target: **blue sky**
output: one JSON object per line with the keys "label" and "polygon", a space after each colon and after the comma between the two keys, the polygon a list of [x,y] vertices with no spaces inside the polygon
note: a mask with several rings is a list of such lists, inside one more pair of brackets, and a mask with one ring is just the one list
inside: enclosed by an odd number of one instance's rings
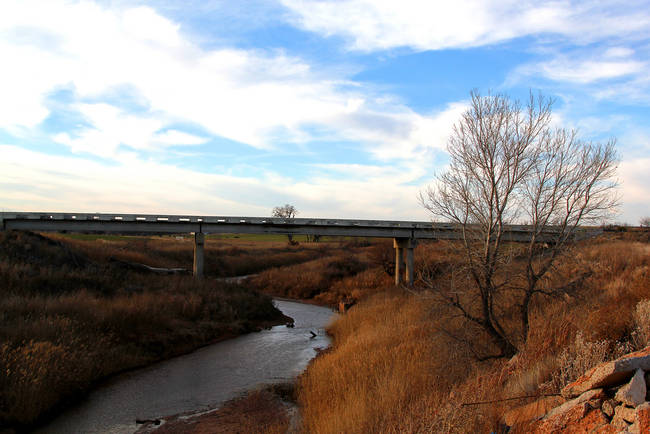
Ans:
{"label": "blue sky", "polygon": [[163,213],[224,215],[268,215],[274,206],[291,202],[304,217],[372,218],[420,220],[428,218],[416,197],[446,165],[445,145],[451,128],[466,108],[470,90],[504,92],[515,98],[525,98],[530,90],[555,98],[554,123],[579,130],[583,140],[604,141],[616,137],[621,161],[618,172],[622,202],[618,221],[636,224],[650,209],[650,1],[458,1],[452,2],[343,0],[137,1],[3,0],[0,4],[0,200],[1,210]]}

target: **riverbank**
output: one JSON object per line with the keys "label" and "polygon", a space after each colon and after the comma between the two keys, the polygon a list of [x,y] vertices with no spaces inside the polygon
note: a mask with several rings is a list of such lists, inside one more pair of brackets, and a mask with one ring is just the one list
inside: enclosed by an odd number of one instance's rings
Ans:
{"label": "riverbank", "polygon": [[[124,261],[112,261],[101,241],[80,243],[23,232],[1,232],[0,237],[0,279],[3,283],[0,306],[0,427],[23,431],[47,420],[71,404],[80,400],[99,382],[112,375],[192,351],[207,344],[288,321],[274,306],[270,298],[255,291],[209,278],[198,281],[187,275],[161,275],[136,271],[122,265]],[[147,249],[132,245],[122,255],[137,254],[142,263],[147,263]],[[143,242],[136,238],[125,243]]]}
{"label": "riverbank", "polygon": [[189,412],[150,421],[143,421],[143,425],[137,430],[135,434],[218,434],[235,433],[284,434],[290,432],[297,432],[297,426],[298,410],[296,404],[294,383],[270,384],[258,389],[249,391],[243,396],[233,399],[214,409],[197,412]]}

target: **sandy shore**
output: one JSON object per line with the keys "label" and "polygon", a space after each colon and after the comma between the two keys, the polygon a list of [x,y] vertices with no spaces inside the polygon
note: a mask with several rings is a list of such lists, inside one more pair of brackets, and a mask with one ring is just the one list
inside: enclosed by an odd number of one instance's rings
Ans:
{"label": "sandy shore", "polygon": [[268,385],[262,389],[248,392],[245,396],[228,401],[218,408],[184,413],[166,417],[153,421],[145,421],[136,433],[141,434],[147,433],[164,434],[184,433],[203,434],[248,433],[252,432],[273,434],[290,432],[295,430],[297,414],[293,393],[293,385],[289,384]]}

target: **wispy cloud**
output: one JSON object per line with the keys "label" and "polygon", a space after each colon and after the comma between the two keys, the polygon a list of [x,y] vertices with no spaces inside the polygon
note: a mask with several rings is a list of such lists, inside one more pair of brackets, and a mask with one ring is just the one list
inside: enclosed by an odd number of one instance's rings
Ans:
{"label": "wispy cloud", "polygon": [[[54,139],[76,152],[87,152],[106,157],[114,156],[120,144],[143,150],[169,145],[172,138],[188,144],[201,143],[196,139],[162,132],[175,122],[191,122],[209,133],[263,149],[278,147],[284,143],[311,140],[308,126],[321,125],[338,139],[364,141],[372,148],[390,143],[394,146],[412,146],[413,139],[424,140],[416,134],[428,120],[405,107],[342,77],[317,71],[305,61],[277,50],[272,52],[226,48],[204,49],[185,36],[180,26],[149,7],[110,9],[91,3],[73,3],[55,0],[45,2],[9,1],[3,3],[0,21],[0,56],[13,59],[2,68],[0,84],[0,128],[34,128],[51,114],[46,101],[51,92],[63,88],[70,90],[76,100],[70,108],[78,112],[87,125],[75,132],[58,134]],[[145,110],[134,111],[120,103],[120,91],[127,100],[136,97]]]}
{"label": "wispy cloud", "polygon": [[506,82],[510,85],[529,82],[531,79],[540,78],[554,82],[574,86],[576,90],[581,89],[596,99],[616,98],[631,101],[650,100],[650,64],[647,59],[648,49],[643,47],[636,50],[623,46],[606,47],[598,46],[568,50],[564,52],[554,52],[546,54],[547,59],[520,65],[509,74]]}
{"label": "wispy cloud", "polygon": [[[145,5],[139,0],[5,0],[0,3],[0,58],[6,60],[0,69],[0,144],[0,199],[4,207],[27,209],[198,213],[211,214],[266,214],[277,203],[294,202],[304,215],[349,217],[426,218],[414,197],[440,162],[451,128],[466,108],[466,89],[503,83],[502,90],[516,92],[537,83],[551,95],[568,95],[554,119],[559,125],[570,119],[592,133],[611,134],[621,117],[579,109],[618,100],[636,101],[642,109],[625,119],[638,120],[650,99],[649,53],[650,15],[646,2],[603,2],[463,1],[451,3],[423,1],[318,0],[307,2],[295,0],[235,2],[220,0],[178,2],[156,0]],[[479,55],[466,64],[487,69],[484,81],[482,74],[463,74],[433,56],[450,53],[413,53],[471,47],[475,50],[454,50],[452,58]],[[643,200],[640,169],[630,166],[631,201]],[[429,88],[423,81],[408,82],[419,66],[419,76],[440,71]],[[510,56],[497,73],[490,69],[496,51]],[[497,50],[475,48],[515,40],[513,51],[505,43]],[[624,144],[644,157],[637,137]],[[578,109],[565,101],[583,101]],[[409,62],[399,63],[406,50]]]}
{"label": "wispy cloud", "polygon": [[583,43],[614,37],[637,39],[650,30],[650,12],[643,2],[606,2],[588,1],[576,2],[554,1],[550,2],[502,0],[471,0],[448,2],[435,2],[424,0],[405,0],[396,2],[391,0],[319,0],[306,2],[301,0],[280,0],[293,14],[293,22],[308,30],[327,36],[339,36],[348,40],[350,49],[366,51],[384,50],[399,47],[409,47],[416,50],[432,50],[473,47],[487,45],[525,36],[555,36]]}
{"label": "wispy cloud", "polygon": [[309,180],[300,181],[271,172],[252,177],[241,177],[217,174],[209,174],[176,167],[172,165],[134,159],[121,161],[118,165],[99,162],[82,157],[54,156],[13,146],[0,145],[0,187],[3,209],[93,212],[139,212],[214,215],[269,215],[273,206],[287,202],[294,203],[304,217],[376,218],[383,215],[398,219],[428,218],[415,201],[419,186],[403,185],[412,179],[407,167],[369,167],[359,166],[339,169],[343,171],[355,170],[374,175],[370,177],[345,177],[340,174],[316,175]]}
{"label": "wispy cloud", "polygon": [[599,46],[595,47],[573,49],[567,52],[551,52],[546,54],[550,59],[522,65],[515,69],[510,75],[511,80],[521,80],[531,76],[541,76],[551,80],[582,84],[587,84],[607,80],[633,77],[645,74],[649,66],[647,60],[640,60],[634,49],[624,46],[616,46],[606,47]]}

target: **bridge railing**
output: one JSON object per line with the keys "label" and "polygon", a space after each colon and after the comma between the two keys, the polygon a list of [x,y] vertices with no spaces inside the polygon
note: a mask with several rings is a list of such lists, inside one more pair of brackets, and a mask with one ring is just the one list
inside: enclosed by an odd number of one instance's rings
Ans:
{"label": "bridge railing", "polygon": [[[52,224],[56,222],[68,222],[71,229],[76,227],[80,230],[96,231],[103,226],[107,231],[116,232],[123,230],[129,232],[150,228],[145,232],[152,232],[157,225],[165,226],[163,232],[186,231],[188,227],[198,225],[207,232],[218,231],[230,232],[241,226],[242,231],[247,226],[268,226],[286,230],[288,234],[304,232],[313,233],[319,229],[331,228],[335,233],[337,228],[343,230],[341,234],[354,236],[355,232],[366,232],[374,235],[358,235],[362,236],[379,236],[383,233],[390,237],[395,230],[402,235],[411,230],[414,236],[430,238],[433,233],[445,233],[445,238],[460,238],[459,228],[456,224],[414,221],[302,218],[255,217],[241,216],[206,216],[159,214],[95,213],[12,212],[0,212],[0,227],[11,227],[10,222],[23,222],[22,228],[34,228],[34,230],[57,230],[65,225]],[[525,225],[510,225],[506,227],[506,232],[517,238],[530,236],[532,227]],[[582,228],[576,233],[584,235],[602,232],[602,228]],[[554,235],[558,233],[558,229],[549,227],[544,230],[543,234]],[[114,223],[111,225],[104,225],[104,223]],[[98,224],[90,226],[90,222]],[[249,227],[246,231],[251,232]]]}

